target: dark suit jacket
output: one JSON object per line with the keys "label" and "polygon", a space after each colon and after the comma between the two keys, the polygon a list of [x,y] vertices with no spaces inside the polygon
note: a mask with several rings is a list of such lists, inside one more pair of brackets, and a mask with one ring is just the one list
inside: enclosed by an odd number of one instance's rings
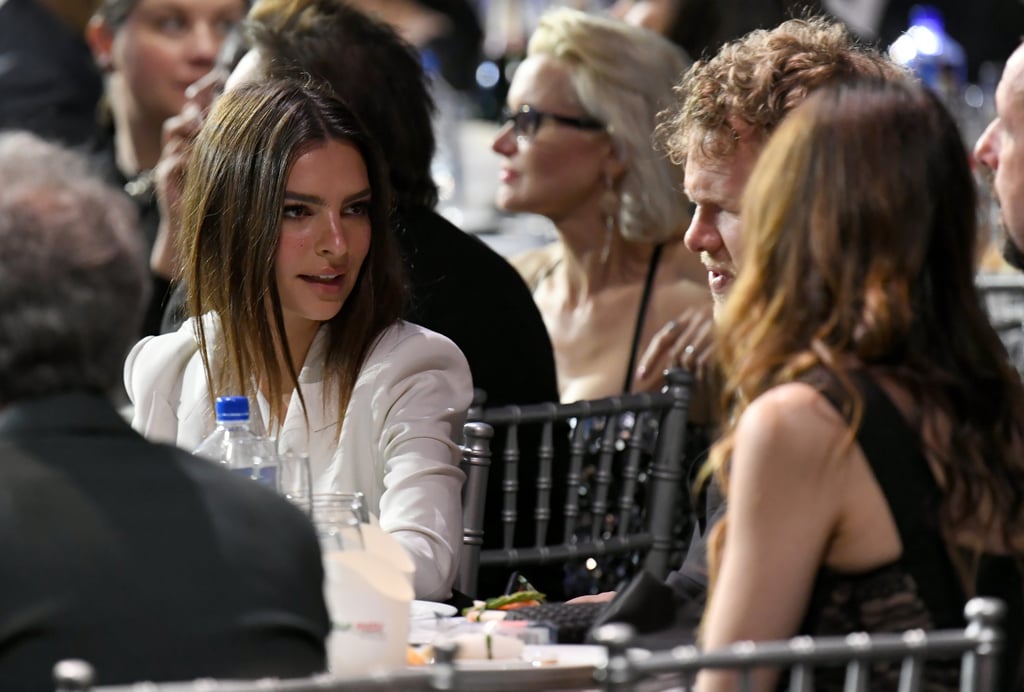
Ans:
{"label": "dark suit jacket", "polygon": [[325,670],[324,640],[330,625],[322,595],[322,571],[316,533],[301,512],[266,489],[173,447],[149,443],[132,430],[103,398],[84,394],[71,394],[14,403],[0,413],[0,690],[50,690],[53,663],[65,658],[83,658],[94,665],[98,684],[123,684],[140,680],[168,681],[207,677],[301,676]]}
{"label": "dark suit jacket", "polygon": [[469,362],[475,387],[486,391],[488,406],[558,401],[557,381],[551,343],[539,311],[528,288],[517,271],[500,255],[477,238],[462,231],[433,210],[422,208],[401,211],[398,226],[398,237],[411,289],[411,304],[407,319],[447,336],[457,344]]}

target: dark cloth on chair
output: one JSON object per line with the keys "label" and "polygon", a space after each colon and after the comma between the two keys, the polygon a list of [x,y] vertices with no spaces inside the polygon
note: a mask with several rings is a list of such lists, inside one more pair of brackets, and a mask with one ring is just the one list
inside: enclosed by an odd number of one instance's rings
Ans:
{"label": "dark cloth on chair", "polygon": [[324,641],[330,626],[322,596],[322,570],[316,534],[304,514],[274,493],[174,447],[149,443],[132,430],[103,397],[70,393],[12,404],[0,413],[0,690],[53,690],[52,665],[64,658],[82,658],[94,665],[98,685],[123,684],[141,680],[168,681],[204,677],[237,678],[306,676],[325,669]]}
{"label": "dark cloth on chair", "polygon": [[71,146],[82,144],[91,137],[95,126],[96,109],[102,93],[102,80],[86,43],[75,31],[34,0],[6,0],[0,7],[0,130],[13,129],[29,130],[46,139],[54,139]]}
{"label": "dark cloth on chair", "polygon": [[[865,372],[850,372],[851,379],[863,400],[863,414],[855,437],[887,501],[901,538],[904,553],[893,562],[862,573],[842,573],[822,567],[819,571],[799,633],[817,636],[841,635],[851,632],[897,632],[913,628],[932,629],[961,628],[965,625],[963,611],[967,598],[939,526],[940,491],[923,451],[922,442],[878,383]],[[1009,556],[983,555],[974,588],[977,595],[1001,598],[1008,607],[1001,626],[1007,638],[1001,663],[1003,680],[998,689],[1018,689],[1024,624],[1024,594],[1021,575]],[[804,380],[819,389],[846,420],[850,420],[850,398],[831,373],[818,368]],[[959,661],[926,665],[923,683],[938,689],[957,689]],[[872,682],[880,689],[892,689],[899,673],[899,664],[880,664],[873,669]],[[816,675],[816,689],[842,689],[842,671],[838,669],[833,677],[823,672]]]}

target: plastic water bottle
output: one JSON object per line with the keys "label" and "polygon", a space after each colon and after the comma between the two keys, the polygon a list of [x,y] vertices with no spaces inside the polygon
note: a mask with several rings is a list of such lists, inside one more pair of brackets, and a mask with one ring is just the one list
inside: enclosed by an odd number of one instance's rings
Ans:
{"label": "plastic water bottle", "polygon": [[966,57],[962,46],[945,32],[942,15],[938,9],[929,5],[915,5],[910,12],[910,27],[889,47],[889,55],[896,62],[914,71],[922,81],[939,95],[954,115],[958,116],[963,103],[963,95],[967,82],[967,68]]}
{"label": "plastic water bottle", "polygon": [[249,403],[247,397],[237,396],[218,397],[215,403],[217,425],[214,431],[194,450],[195,454],[223,464],[231,471],[243,475],[266,485],[274,490],[278,491],[278,457],[274,443],[269,439],[256,433],[250,424]]}

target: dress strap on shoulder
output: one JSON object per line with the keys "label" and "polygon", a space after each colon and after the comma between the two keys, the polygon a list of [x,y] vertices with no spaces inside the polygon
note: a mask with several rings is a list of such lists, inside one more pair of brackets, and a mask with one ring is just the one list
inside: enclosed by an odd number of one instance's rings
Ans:
{"label": "dress strap on shoulder", "polygon": [[631,391],[632,372],[634,371],[649,302],[653,292],[654,282],[661,256],[664,248],[664,244],[657,244],[654,249],[651,256],[638,310],[624,383],[622,389],[625,394]]}

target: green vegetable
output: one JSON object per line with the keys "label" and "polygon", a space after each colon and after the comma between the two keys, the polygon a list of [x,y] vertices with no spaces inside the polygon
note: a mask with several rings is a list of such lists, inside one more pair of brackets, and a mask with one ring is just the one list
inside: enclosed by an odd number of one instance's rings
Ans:
{"label": "green vegetable", "polygon": [[527,601],[545,602],[546,595],[535,590],[525,590],[506,595],[493,598],[483,602],[478,601],[476,605],[462,609],[462,615],[465,616],[472,612],[478,612],[484,610],[495,610],[507,605]]}
{"label": "green vegetable", "polygon": [[534,590],[526,590],[490,599],[485,602],[485,609],[498,609],[509,604],[534,600],[540,602],[544,602],[546,598],[545,594]]}

